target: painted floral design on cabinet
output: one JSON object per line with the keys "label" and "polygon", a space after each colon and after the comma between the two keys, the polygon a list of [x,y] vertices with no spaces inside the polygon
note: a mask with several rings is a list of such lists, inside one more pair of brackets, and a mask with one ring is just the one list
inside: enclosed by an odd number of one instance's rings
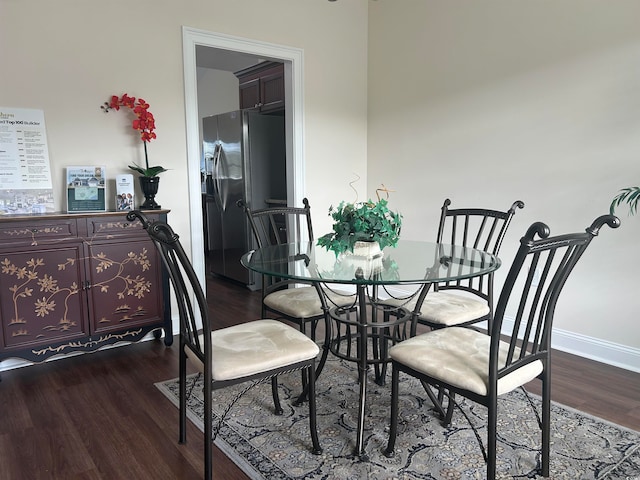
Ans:
{"label": "painted floral design on cabinet", "polygon": [[[91,334],[104,333],[158,321],[159,303],[158,295],[152,295],[152,291],[160,291],[158,266],[150,258],[149,248],[153,246],[148,239],[124,238],[117,242],[110,236],[106,236],[104,241],[96,240],[80,243],[46,247],[42,244],[37,250],[10,253],[0,256],[0,273],[1,277],[0,306],[4,328],[4,345],[8,347],[74,339]],[[88,309],[89,326],[84,320]]]}
{"label": "painted floral design on cabinet", "polygon": [[[87,326],[82,323],[84,306],[81,298],[78,279],[82,277],[78,267],[82,252],[81,243],[68,246],[34,251],[26,251],[8,254],[1,256],[0,269],[2,288],[0,292],[0,301],[4,328],[4,345],[9,346],[80,336],[87,332]],[[74,268],[60,268],[61,264],[71,264]]]}
{"label": "painted floral design on cabinet", "polygon": [[[62,314],[56,325],[49,325],[43,328],[50,330],[66,331],[77,324],[68,317],[69,308],[68,301],[71,296],[78,294],[78,285],[73,281],[68,287],[60,288],[56,279],[47,274],[42,274],[38,269],[45,266],[43,258],[30,258],[23,267],[18,267],[6,257],[1,266],[1,273],[16,277],[17,283],[9,288],[13,295],[13,304],[14,314],[10,320],[8,325],[27,324],[26,320],[20,316],[18,309],[18,298],[33,297],[35,314],[39,317],[45,317],[56,310],[58,306],[55,301],[58,297],[63,305]],[[26,335],[27,331],[22,328],[14,332],[14,336]],[[39,286],[39,294],[34,292]]]}
{"label": "painted floral design on cabinet", "polygon": [[149,248],[153,248],[149,240],[125,241],[121,242],[102,244],[97,243],[89,245],[89,275],[90,317],[93,321],[92,332],[103,332],[122,328],[123,324],[136,326],[142,322],[147,323],[150,317],[161,310],[159,304],[161,296],[152,293],[161,291],[158,281],[160,277],[157,264],[149,259]]}

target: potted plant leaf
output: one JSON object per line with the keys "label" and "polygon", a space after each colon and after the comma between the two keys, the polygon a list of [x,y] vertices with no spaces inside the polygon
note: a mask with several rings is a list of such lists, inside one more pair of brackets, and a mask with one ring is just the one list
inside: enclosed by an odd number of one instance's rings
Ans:
{"label": "potted plant leaf", "polygon": [[640,187],[634,186],[636,187],[628,187],[620,190],[620,192],[614,198],[610,206],[610,213],[613,214],[616,207],[619,207],[623,203],[628,204],[629,208],[629,213],[634,216],[637,212],[638,203],[640,202]]}

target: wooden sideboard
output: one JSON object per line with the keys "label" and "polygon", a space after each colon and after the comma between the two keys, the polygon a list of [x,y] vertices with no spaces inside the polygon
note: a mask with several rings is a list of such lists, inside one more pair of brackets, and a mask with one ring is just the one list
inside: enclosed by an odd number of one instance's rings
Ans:
{"label": "wooden sideboard", "polygon": [[[171,345],[173,338],[169,294],[169,282],[156,249],[139,221],[129,222],[125,212],[100,212],[83,214],[0,215],[0,361],[13,357],[39,362],[56,355],[82,351],[92,351],[109,344],[137,341],[153,330],[156,339],[165,331],[165,345]],[[144,211],[150,219],[166,220],[168,210]]]}

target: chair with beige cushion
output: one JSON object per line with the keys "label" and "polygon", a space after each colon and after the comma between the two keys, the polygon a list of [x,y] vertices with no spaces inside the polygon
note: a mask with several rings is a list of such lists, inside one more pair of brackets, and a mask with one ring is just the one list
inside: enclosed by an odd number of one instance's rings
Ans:
{"label": "chair with beige cushion", "polygon": [[321,453],[316,427],[315,364],[319,349],[315,342],[302,333],[280,321],[269,319],[256,320],[217,330],[212,330],[206,297],[190,262],[180,243],[179,238],[165,222],[150,222],[140,211],[132,211],[126,217],[131,221],[139,219],[158,249],[171,281],[180,319],[179,383],[180,443],[186,442],[187,359],[191,362],[204,377],[204,435],[205,479],[212,479],[212,441],[214,434],[212,424],[212,391],[232,385],[247,382],[261,383],[270,380],[276,414],[282,414],[278,393],[277,375],[298,370],[304,371],[308,383],[309,415],[312,449],[315,454]]}
{"label": "chair with beige cushion", "polygon": [[[319,321],[328,319],[328,310],[334,306],[351,306],[355,300],[354,295],[321,285],[316,282],[305,285],[301,281],[272,276],[262,275],[262,317],[273,316],[280,319],[285,319],[298,325],[301,331],[316,341],[316,328]],[[274,207],[254,210],[242,200],[237,205],[244,209],[258,248],[300,241],[314,242],[309,201],[304,197],[302,207]],[[318,366],[318,373],[322,368],[329,353],[326,344]]]}
{"label": "chair with beige cushion", "polygon": [[[434,328],[468,325],[484,321],[490,321],[493,307],[493,273],[483,276],[433,285],[419,309],[418,323]],[[519,200],[515,201],[507,211],[502,211],[483,208],[466,208],[450,209],[451,201],[447,198],[442,206],[436,242],[483,250],[494,255],[498,254],[516,209],[522,209],[525,204]],[[417,295],[410,299],[391,298],[385,302],[394,305],[401,305],[410,310],[416,310]]]}
{"label": "chair with beige cushion", "polygon": [[[386,455],[392,457],[399,428],[402,406],[399,400],[399,377],[401,372],[414,376],[423,382],[447,392],[449,403],[444,422],[445,426],[451,421],[456,393],[488,408],[486,450],[481,445],[487,464],[487,479],[494,479],[496,472],[496,448],[498,397],[537,378],[542,381],[542,418],[538,420],[542,431],[542,455],[541,472],[544,477],[549,475],[550,415],[550,353],[552,326],[556,304],[567,278],[593,238],[605,223],[614,229],[619,226],[618,218],[611,215],[603,215],[595,220],[585,232],[549,237],[549,228],[541,222],[532,225],[520,241],[520,246],[506,279],[496,307],[492,331],[488,334],[471,328],[455,327],[436,329],[411,338],[390,348],[389,353],[392,360],[391,426]],[[403,424],[402,429],[420,428],[414,424]],[[505,317],[513,320],[513,324],[507,323]]]}

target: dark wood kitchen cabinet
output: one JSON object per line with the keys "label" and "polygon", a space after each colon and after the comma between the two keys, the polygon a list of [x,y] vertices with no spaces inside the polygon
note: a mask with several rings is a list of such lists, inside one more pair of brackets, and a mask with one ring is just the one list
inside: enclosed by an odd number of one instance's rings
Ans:
{"label": "dark wood kitchen cabinet", "polygon": [[[50,214],[0,217],[0,361],[12,357],[38,362],[55,355],[81,351],[91,351],[107,345],[123,341],[136,341],[153,331],[157,339],[165,330],[165,343],[170,346],[173,336],[168,296],[169,283],[154,245],[138,221],[128,222],[125,211],[87,214]],[[167,220],[167,209],[145,213],[152,219]]]}
{"label": "dark wood kitchen cabinet", "polygon": [[240,109],[254,109],[261,112],[271,112],[283,110],[285,106],[284,77],[284,64],[275,62],[264,62],[234,73],[239,80]]}

